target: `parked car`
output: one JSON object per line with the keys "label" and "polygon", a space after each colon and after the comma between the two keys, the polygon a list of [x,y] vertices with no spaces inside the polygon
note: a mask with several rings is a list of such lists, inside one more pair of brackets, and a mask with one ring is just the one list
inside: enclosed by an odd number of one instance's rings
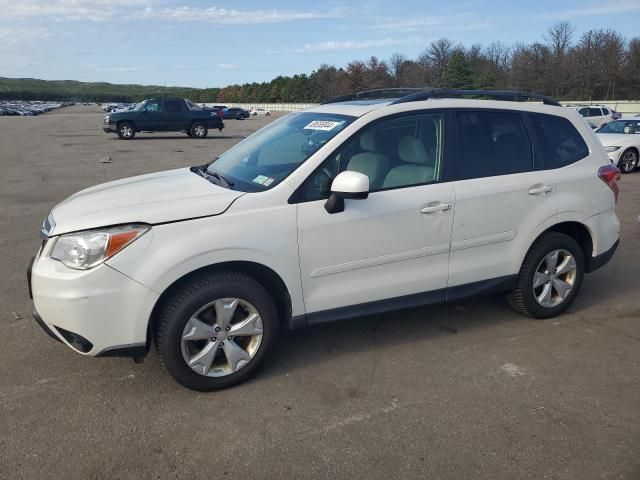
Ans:
{"label": "parked car", "polygon": [[265,109],[259,108],[255,109],[251,109],[250,111],[250,115],[255,116],[270,116],[271,114],[271,112]]}
{"label": "parked car", "polygon": [[636,169],[639,165],[640,139],[640,119],[633,117],[624,117],[602,127],[596,131],[597,136],[600,140],[612,163],[618,167],[622,173],[629,173]]}
{"label": "parked car", "polygon": [[58,102],[36,101],[31,101],[14,100],[10,101],[0,101],[0,116],[34,116],[60,108],[73,105],[73,102]]}
{"label": "parked car", "polygon": [[133,109],[104,115],[103,131],[107,133],[116,133],[121,139],[128,140],[133,139],[137,132],[184,131],[189,136],[195,138],[203,138],[207,136],[209,129],[216,128],[221,132],[224,127],[222,115],[219,111],[210,111],[204,110],[189,100],[181,98],[161,98],[146,100],[136,105]]}
{"label": "parked car", "polygon": [[573,303],[585,276],[608,262],[618,246],[619,224],[616,214],[619,172],[606,157],[597,139],[576,113],[547,98],[527,95],[546,104],[519,102],[521,93],[480,91],[485,100],[457,98],[470,91],[426,90],[393,100],[376,100],[375,92],[367,92],[370,100],[332,103],[292,113],[264,127],[208,164],[119,180],[83,190],[54,207],[42,227],[45,240],[27,271],[36,320],[50,335],[80,354],[91,356],[132,356],[140,361],[154,343],[162,365],[180,384],[195,390],[215,390],[245,381],[268,359],[280,328],[293,329],[352,317],[460,299],[484,293],[507,292],[514,309],[533,318],[555,317]]}
{"label": "parked car", "polygon": [[249,118],[250,114],[248,110],[242,108],[236,107],[226,108],[226,109],[222,110],[222,115],[224,119],[230,119],[243,120]]}
{"label": "parked car", "polygon": [[593,105],[591,106],[580,106],[575,108],[578,112],[593,129],[598,128],[620,117],[620,114],[604,106]]}

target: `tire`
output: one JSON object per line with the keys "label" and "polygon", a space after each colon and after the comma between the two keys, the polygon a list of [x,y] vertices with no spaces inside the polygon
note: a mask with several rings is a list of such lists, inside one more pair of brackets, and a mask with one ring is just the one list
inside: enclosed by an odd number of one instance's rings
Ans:
{"label": "tire", "polygon": [[[585,267],[584,253],[578,243],[572,238],[567,235],[556,232],[549,232],[540,237],[532,246],[527,254],[519,272],[517,282],[517,287],[509,296],[509,302],[514,309],[523,314],[535,318],[548,318],[556,316],[562,312],[572,303],[580,289],[583,280]],[[561,271],[564,264],[567,272],[556,274],[546,259],[549,256],[553,268],[553,258],[551,254],[558,251],[556,262],[557,269]],[[566,285],[570,285],[570,289],[566,289]]]}
{"label": "tire", "polygon": [[126,140],[130,140],[134,138],[136,133],[135,129],[133,124],[129,122],[123,122],[117,126],[117,133],[120,139]]}
{"label": "tire", "polygon": [[187,136],[192,137],[191,131],[189,130],[186,131]]}
{"label": "tire", "polygon": [[[187,388],[199,391],[211,391],[230,387],[246,381],[262,366],[274,344],[277,336],[279,321],[276,307],[273,299],[263,286],[247,275],[234,272],[221,272],[213,274],[205,274],[195,277],[170,296],[160,309],[156,324],[154,341],[162,365],[177,382]],[[249,337],[248,329],[241,334],[238,325],[246,324],[254,315],[258,316],[251,325],[251,332],[262,332]],[[226,329],[224,315],[217,315],[217,311],[232,312]],[[226,338],[235,331],[237,338]],[[209,357],[202,352],[214,352]],[[205,360],[198,362],[198,355]],[[244,352],[241,356],[236,347]],[[221,328],[214,330],[219,323]]]}
{"label": "tire", "polygon": [[236,120],[243,120],[244,118],[244,116],[240,114],[236,116]]}
{"label": "tire", "polygon": [[618,164],[618,167],[622,173],[630,173],[636,169],[638,165],[638,159],[639,161],[638,153],[635,149],[629,148],[621,154]]}
{"label": "tire", "polygon": [[204,138],[206,137],[208,133],[208,129],[205,123],[203,122],[194,122],[191,127],[190,130],[190,136],[194,138]]}
{"label": "tire", "polygon": [[266,116],[270,116],[271,115],[270,112],[268,112],[264,115]]}

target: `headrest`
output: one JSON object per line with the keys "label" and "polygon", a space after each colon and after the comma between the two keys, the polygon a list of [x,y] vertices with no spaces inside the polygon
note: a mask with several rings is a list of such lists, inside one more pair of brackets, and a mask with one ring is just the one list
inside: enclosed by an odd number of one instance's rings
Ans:
{"label": "headrest", "polygon": [[376,143],[376,138],[375,129],[369,127],[360,137],[360,145],[363,150],[371,152],[377,152]]}
{"label": "headrest", "polygon": [[429,156],[422,142],[417,138],[410,136],[405,136],[399,141],[398,148],[398,152],[400,159],[406,162],[423,165],[429,164]]}

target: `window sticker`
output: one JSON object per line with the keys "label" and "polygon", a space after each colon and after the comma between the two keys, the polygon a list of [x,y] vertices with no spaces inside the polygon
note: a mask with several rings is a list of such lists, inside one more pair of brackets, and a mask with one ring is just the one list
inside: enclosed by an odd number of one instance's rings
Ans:
{"label": "window sticker", "polygon": [[345,121],[329,121],[315,120],[306,125],[303,129],[315,130],[326,131],[330,131],[337,126],[342,125]]}
{"label": "window sticker", "polygon": [[273,183],[275,179],[274,178],[262,175],[259,175],[253,179],[253,182],[264,186],[268,186],[272,183]]}

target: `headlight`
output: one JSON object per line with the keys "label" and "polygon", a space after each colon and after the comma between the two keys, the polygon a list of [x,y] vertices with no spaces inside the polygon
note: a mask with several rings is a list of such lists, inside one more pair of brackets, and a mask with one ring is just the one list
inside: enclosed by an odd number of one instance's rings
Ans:
{"label": "headlight", "polygon": [[150,226],[142,225],[127,225],[62,235],[57,238],[50,255],[51,258],[59,261],[69,268],[84,270],[92,268],[102,263],[126,247],[149,230]]}
{"label": "headlight", "polygon": [[105,115],[104,119],[104,123],[109,123],[110,121],[110,115]]}
{"label": "headlight", "polygon": [[618,146],[605,146],[604,148],[606,152],[611,153],[609,152],[614,152],[620,149],[622,147]]}

